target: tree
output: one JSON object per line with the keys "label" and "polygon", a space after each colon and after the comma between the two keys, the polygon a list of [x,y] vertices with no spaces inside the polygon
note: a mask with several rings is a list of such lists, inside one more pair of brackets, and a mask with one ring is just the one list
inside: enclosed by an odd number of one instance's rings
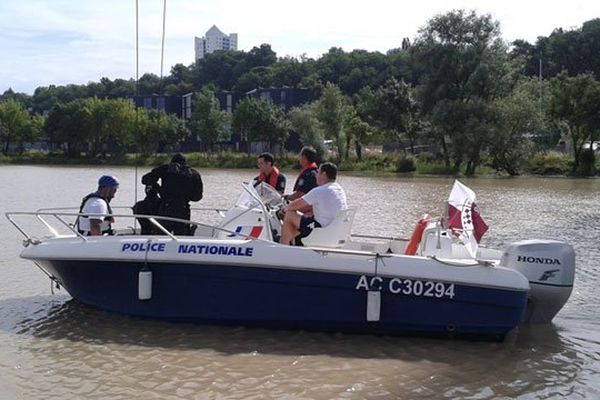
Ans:
{"label": "tree", "polygon": [[245,53],[240,51],[228,51],[221,50],[208,54],[204,59],[198,60],[190,69],[192,82],[195,88],[199,89],[208,84],[214,84],[219,90],[231,90],[238,77],[249,70],[244,64]]}
{"label": "tree", "polygon": [[490,136],[489,151],[493,159],[492,164],[495,168],[504,170],[511,175],[519,175],[521,162],[530,154],[532,142],[526,137],[542,128],[543,116],[539,111],[538,98],[539,83],[533,79],[523,79],[508,96],[497,100],[492,104],[494,115],[494,128]]}
{"label": "tree", "polygon": [[348,126],[346,130],[346,135],[354,140],[355,146],[356,155],[359,161],[363,160],[362,159],[362,151],[363,145],[367,144],[370,137],[372,133],[372,130],[368,123],[362,121],[358,115],[354,114],[353,115],[348,123]]}
{"label": "tree", "polygon": [[229,121],[229,116],[226,112],[220,111],[219,103],[212,91],[205,89],[196,97],[194,104],[194,110],[191,118],[190,125],[191,133],[200,137],[202,142],[206,149],[213,151],[215,143],[227,139],[227,130],[225,126]]}
{"label": "tree", "polygon": [[343,129],[343,123],[347,110],[347,101],[342,94],[339,87],[329,82],[324,89],[320,99],[317,101],[316,110],[316,115],[326,136],[332,138],[336,144],[338,155],[342,158],[346,153],[346,141]]}
{"label": "tree", "polygon": [[144,95],[161,94],[161,82],[160,77],[154,74],[150,73],[145,73],[139,78],[138,85],[138,95]]}
{"label": "tree", "polygon": [[135,143],[139,148],[141,153],[146,156],[162,150],[164,151],[166,147],[172,148],[180,141],[185,139],[190,133],[186,127],[184,122],[175,116],[166,114],[162,111],[152,110],[143,110],[139,109],[136,120],[134,137]]}
{"label": "tree", "polygon": [[[585,145],[591,145],[599,139],[600,125],[600,83],[588,74],[579,75],[575,77],[569,77],[565,71],[551,80],[550,86],[551,90],[550,113],[555,122],[568,136],[572,140],[574,158],[573,173],[583,175],[588,175],[594,173],[589,165],[584,165],[582,161]],[[593,156],[590,161],[593,166],[594,161]]]}
{"label": "tree", "polygon": [[178,63],[171,67],[170,75],[165,79],[165,84],[172,84],[176,85],[188,83],[191,83],[192,79],[191,72],[189,68],[180,63]]}
{"label": "tree", "polygon": [[0,102],[0,141],[2,144],[2,150],[3,154],[7,155],[10,149],[10,145],[14,143],[22,143],[28,132],[31,127],[31,122],[28,114],[24,109],[22,104],[15,100],[6,100]]}
{"label": "tree", "polygon": [[234,90],[243,92],[247,92],[260,87],[271,87],[271,72],[270,68],[264,67],[256,67],[243,74],[239,77],[234,85]]}
{"label": "tree", "polygon": [[434,17],[426,26],[419,31],[419,36],[411,50],[415,61],[422,74],[419,90],[420,98],[424,113],[429,116],[432,126],[433,137],[440,143],[447,166],[450,166],[450,158],[454,158],[454,168],[458,169],[466,157],[468,175],[473,174],[480,161],[480,153],[489,131],[486,126],[489,119],[489,103],[505,95],[509,89],[510,65],[507,61],[507,49],[500,37],[499,24],[488,15],[477,16],[474,11],[466,13],[463,9]]}
{"label": "tree", "polygon": [[52,143],[63,146],[65,154],[70,157],[79,156],[80,152],[84,150],[84,146],[87,141],[88,126],[90,115],[90,111],[85,100],[76,100],[65,104],[61,103],[57,103],[50,111],[47,118],[44,130]]}
{"label": "tree", "polygon": [[276,63],[277,61],[277,56],[269,44],[261,44],[260,47],[254,47],[246,54],[245,58],[246,68],[250,69],[261,66],[266,67]]}
{"label": "tree", "polygon": [[290,118],[292,130],[297,133],[303,145],[311,145],[321,156],[324,152],[324,135],[318,120],[316,116],[315,105],[313,102],[293,109],[290,114]]}
{"label": "tree", "polygon": [[414,152],[414,148],[418,132],[415,128],[418,110],[417,104],[413,97],[412,90],[409,85],[402,81],[400,82],[393,78],[391,78],[374,93],[372,114],[376,124],[388,134],[388,139],[392,142],[400,142],[403,136],[408,139],[412,154]]}
{"label": "tree", "polygon": [[128,146],[134,144],[134,137],[136,114],[135,107],[126,100],[120,99],[118,100],[102,100],[100,104],[103,113],[106,117],[103,127],[106,131],[102,134],[106,138],[102,148],[109,147],[119,153],[124,152]]}
{"label": "tree", "polygon": [[19,154],[23,153],[25,149],[25,144],[29,143],[33,143],[39,140],[43,131],[45,120],[44,116],[36,115],[32,115],[29,119],[28,123],[20,132],[20,133],[14,142],[17,144],[19,150]]}
{"label": "tree", "polygon": [[299,60],[299,59],[291,57],[286,57],[278,60],[278,62],[270,66],[272,84],[276,87],[281,87],[285,86],[292,87],[298,87],[303,86],[302,84],[303,80],[313,72],[314,68],[314,60],[304,58]]}
{"label": "tree", "polygon": [[538,76],[540,69],[540,60],[542,64],[542,72],[545,79],[551,78],[566,70],[570,76],[574,76],[585,73],[593,73],[596,79],[600,78],[600,18],[596,18],[583,23],[581,28],[566,30],[559,28],[554,29],[549,37],[539,36],[534,46],[523,40],[514,41],[511,57],[520,58],[523,65],[523,73],[528,76]]}
{"label": "tree", "polygon": [[248,98],[244,98],[237,106],[233,116],[233,126],[234,132],[240,133],[241,141],[248,144],[253,141],[262,141],[267,142],[272,151],[273,145],[283,145],[289,135],[290,125],[281,109],[270,102]]}
{"label": "tree", "polygon": [[29,108],[32,104],[32,97],[24,93],[14,92],[10,87],[0,96],[0,101],[10,100],[14,100],[22,104],[25,109]]}

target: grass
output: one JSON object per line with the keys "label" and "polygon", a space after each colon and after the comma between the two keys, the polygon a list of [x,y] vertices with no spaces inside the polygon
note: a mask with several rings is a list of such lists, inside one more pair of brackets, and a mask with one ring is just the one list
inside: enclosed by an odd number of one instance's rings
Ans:
{"label": "grass", "polygon": [[[400,173],[414,175],[425,175],[458,176],[464,175],[464,166],[459,171],[447,166],[438,159],[394,153],[365,155],[361,161],[354,157],[341,161],[335,157],[330,160],[338,165],[340,171],[361,172],[377,174],[391,174]],[[142,155],[133,153],[94,158],[90,158],[83,155],[78,157],[68,157],[61,153],[28,152],[21,155],[0,155],[0,164],[27,165],[104,165],[145,166],[150,167],[166,163],[170,160],[171,154]],[[198,168],[211,168],[252,169],[256,167],[256,154],[226,152],[210,153],[193,152],[185,154],[189,165]],[[556,152],[539,153],[527,161],[523,171],[527,174],[540,175],[570,175],[572,167],[572,158]],[[276,155],[276,165],[280,168],[288,170],[299,168],[297,154],[292,153],[281,155]],[[481,176],[496,174],[493,168],[485,164],[477,168],[476,175]],[[598,160],[596,169],[600,170],[600,160]]]}

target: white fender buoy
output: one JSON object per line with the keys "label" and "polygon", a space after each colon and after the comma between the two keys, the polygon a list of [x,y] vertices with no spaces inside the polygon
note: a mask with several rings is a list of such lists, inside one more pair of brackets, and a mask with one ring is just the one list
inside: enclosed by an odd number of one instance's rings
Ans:
{"label": "white fender buoy", "polygon": [[372,322],[376,322],[380,320],[381,298],[381,291],[369,290],[367,293],[367,313],[366,317],[367,321]]}
{"label": "white fender buoy", "polygon": [[152,271],[148,269],[143,269],[139,271],[138,280],[138,296],[139,300],[147,300],[151,299],[152,295]]}

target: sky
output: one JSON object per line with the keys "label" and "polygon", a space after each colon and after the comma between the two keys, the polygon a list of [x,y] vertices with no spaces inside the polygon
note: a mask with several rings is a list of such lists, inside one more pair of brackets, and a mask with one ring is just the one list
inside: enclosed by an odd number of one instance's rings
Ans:
{"label": "sky", "polygon": [[[531,0],[421,0],[417,1],[383,0],[167,0],[163,75],[168,75],[172,66],[179,63],[188,66],[194,62],[194,36],[202,37],[211,26],[216,25],[223,33],[238,33],[238,49],[248,51],[267,42],[279,57],[305,55],[316,59],[333,47],[340,47],[347,51],[358,49],[383,52],[400,47],[404,36],[413,39],[432,17],[456,9],[474,10],[479,14],[489,14],[500,23],[503,38],[508,42],[521,38],[534,44],[538,36],[549,36],[555,28],[579,29],[584,21],[600,17],[600,0],[545,1]],[[9,89],[30,94],[39,86],[96,83],[103,77],[128,79],[136,77],[136,0],[0,0],[0,94]],[[148,71],[160,76],[163,0],[138,0],[139,30],[139,76]]]}

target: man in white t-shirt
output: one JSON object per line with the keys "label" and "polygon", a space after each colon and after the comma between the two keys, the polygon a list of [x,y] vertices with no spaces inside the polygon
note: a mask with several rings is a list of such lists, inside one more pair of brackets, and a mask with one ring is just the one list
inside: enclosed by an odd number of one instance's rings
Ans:
{"label": "man in white t-shirt", "polygon": [[[304,195],[300,198],[293,201],[284,207],[285,215],[280,243],[285,244],[293,244],[297,236],[302,237],[307,237],[314,228],[325,227],[329,225],[340,211],[347,209],[346,195],[342,187],[335,181],[337,176],[337,166],[329,161],[320,165],[317,175],[317,187]],[[298,212],[297,210],[308,208],[306,207],[312,207],[313,217],[308,217]]]}
{"label": "man in white t-shirt", "polygon": [[115,222],[111,215],[112,211],[109,203],[114,197],[119,186],[118,180],[113,176],[103,175],[98,182],[98,190],[84,197],[81,204],[79,213],[84,215],[78,216],[78,232],[85,236],[98,236],[106,234],[112,234],[111,223]]}

